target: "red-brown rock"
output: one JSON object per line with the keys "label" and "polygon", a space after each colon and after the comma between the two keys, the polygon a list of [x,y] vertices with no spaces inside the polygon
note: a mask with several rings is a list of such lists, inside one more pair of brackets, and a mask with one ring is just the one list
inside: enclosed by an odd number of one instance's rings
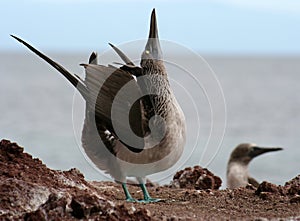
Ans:
{"label": "red-brown rock", "polygon": [[59,171],[48,169],[39,159],[33,159],[31,155],[23,152],[23,148],[7,140],[0,141],[0,200],[0,220],[59,220],[89,219],[96,220],[133,220],[138,219],[151,220],[151,216],[150,212],[142,208],[127,207],[122,204],[118,205],[106,199],[100,191],[90,183],[84,180],[84,176],[76,169],[72,169],[68,171]]}
{"label": "red-brown rock", "polygon": [[288,194],[292,195],[296,194],[300,195],[300,175],[297,176],[291,180],[285,183],[285,187],[287,190]]}
{"label": "red-brown rock", "polygon": [[274,184],[270,183],[266,181],[264,181],[260,184],[259,185],[256,191],[257,196],[258,195],[262,192],[276,193],[280,192],[280,187]]}
{"label": "red-brown rock", "polygon": [[223,181],[219,178],[221,177],[216,176],[211,172],[207,169],[199,166],[194,166],[193,168],[189,167],[188,167],[183,170],[178,171],[174,176],[170,186],[173,188],[184,188],[201,190],[208,189],[219,189]]}

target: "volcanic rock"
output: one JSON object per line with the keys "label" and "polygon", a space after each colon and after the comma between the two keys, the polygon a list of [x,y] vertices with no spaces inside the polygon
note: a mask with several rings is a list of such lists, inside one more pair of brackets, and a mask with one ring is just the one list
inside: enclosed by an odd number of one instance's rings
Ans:
{"label": "volcanic rock", "polygon": [[175,188],[185,188],[190,189],[205,190],[207,189],[218,190],[222,183],[222,181],[220,177],[216,176],[211,172],[207,169],[199,166],[194,166],[193,168],[189,167],[188,167],[183,170],[178,171],[174,176],[172,181],[170,187]]}
{"label": "volcanic rock", "polygon": [[103,220],[133,220],[142,218],[145,220],[151,220],[151,213],[143,208],[127,207],[123,203],[118,204],[106,199],[104,195],[94,186],[90,183],[84,180],[84,176],[76,169],[72,169],[68,171],[62,171],[52,170],[46,167],[40,160],[32,158],[32,156],[23,152],[23,148],[7,140],[1,140],[0,146],[0,220],[69,220],[80,219]]}

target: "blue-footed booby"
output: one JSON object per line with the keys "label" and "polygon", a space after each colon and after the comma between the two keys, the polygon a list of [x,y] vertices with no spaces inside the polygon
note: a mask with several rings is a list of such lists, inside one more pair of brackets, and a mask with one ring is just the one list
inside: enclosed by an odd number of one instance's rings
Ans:
{"label": "blue-footed booby", "polygon": [[242,143],[237,146],[232,152],[229,159],[227,166],[227,188],[234,189],[232,188],[244,187],[248,185],[248,184],[252,184],[253,186],[258,187],[259,183],[253,178],[249,176],[248,167],[249,164],[252,159],[262,154],[273,151],[278,151],[283,149],[279,147],[260,147],[255,144],[247,143]]}
{"label": "blue-footed booby", "polygon": [[149,36],[144,50],[141,57],[140,67],[135,65],[120,49],[110,43],[110,45],[126,64],[119,67],[99,65],[97,61],[97,54],[93,52],[90,57],[88,64],[81,64],[85,69],[85,78],[81,79],[78,75],[70,73],[63,67],[18,37],[12,35],[12,37],[19,41],[61,73],[80,92],[86,103],[85,117],[82,135],[82,145],[87,155],[97,167],[109,174],[118,182],[122,184],[125,195],[127,201],[135,202],[128,190],[126,184],[126,177],[136,177],[145,198],[140,202],[156,202],[160,199],[151,198],[145,186],[145,176],[166,170],[175,164],[182,154],[186,138],[186,127],[184,114],[176,100],[169,83],[167,74],[162,57],[162,53],[159,41],[155,10],[153,9],[151,17]]}

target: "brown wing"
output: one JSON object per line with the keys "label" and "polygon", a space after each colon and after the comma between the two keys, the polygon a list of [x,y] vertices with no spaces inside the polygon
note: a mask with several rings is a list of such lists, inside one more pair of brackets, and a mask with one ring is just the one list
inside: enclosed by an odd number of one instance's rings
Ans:
{"label": "brown wing", "polygon": [[157,96],[155,95],[150,95],[147,89],[145,82],[145,78],[141,77],[143,75],[142,68],[140,67],[135,66],[133,62],[128,58],[124,52],[117,47],[110,43],[109,44],[115,51],[126,64],[120,67],[120,69],[129,72],[129,73],[137,78],[137,83],[140,89],[144,95],[140,100],[141,101],[144,108],[144,117],[145,115],[144,127],[146,132],[150,132],[150,130],[148,126],[148,121],[151,117],[155,115],[154,107],[153,102],[153,97]]}
{"label": "brown wing", "polygon": [[258,187],[259,185],[259,184],[254,178],[250,177],[248,177],[248,183],[254,186],[254,187]]}
{"label": "brown wing", "polygon": [[68,71],[63,67],[61,65],[54,61],[50,58],[42,53],[32,46],[23,40],[13,35],[10,36],[12,37],[24,45],[30,50],[40,57],[49,64],[61,73],[64,77],[68,79],[68,80],[81,94],[86,100],[88,96],[88,91],[87,91],[85,86],[80,77],[71,73]]}
{"label": "brown wing", "polygon": [[[97,57],[96,53],[92,53],[89,61],[91,64],[85,65],[86,71],[86,77],[84,81],[78,76],[69,72],[63,67],[21,39],[15,36],[12,36],[48,63],[66,77],[82,95],[86,101],[88,110],[87,111],[86,117],[89,116],[89,123],[91,123],[91,119],[94,113],[95,123],[99,132],[99,135],[106,130],[110,131],[116,138],[120,138],[120,141],[133,151],[140,152],[144,146],[143,138],[147,132],[147,120],[144,113],[144,108],[141,100],[134,102],[129,102],[130,98],[137,96],[140,98],[141,96],[139,87],[133,77],[135,71],[139,71],[138,66],[131,74],[130,70],[123,70],[111,66],[109,67],[97,65]],[[121,93],[118,93],[121,88],[128,83],[131,85],[131,90],[126,90]],[[131,65],[133,64],[126,56],[119,51],[119,53],[125,61]],[[123,111],[129,107],[131,107],[129,113]],[[114,114],[112,118],[112,107],[114,107],[113,112]],[[130,142],[125,142],[129,140]],[[112,146],[107,148],[112,148]]]}
{"label": "brown wing", "polygon": [[147,132],[147,128],[145,123],[144,108],[140,99],[141,97],[141,91],[136,81],[129,72],[111,66],[109,67],[99,65],[89,64],[84,66],[86,70],[86,74],[85,83],[90,95],[90,99],[91,103],[89,105],[90,110],[94,111],[95,123],[99,131],[104,128],[114,135],[117,139],[118,137],[122,143],[131,150],[135,152],[139,152],[143,150],[144,144],[144,140],[143,138]]}

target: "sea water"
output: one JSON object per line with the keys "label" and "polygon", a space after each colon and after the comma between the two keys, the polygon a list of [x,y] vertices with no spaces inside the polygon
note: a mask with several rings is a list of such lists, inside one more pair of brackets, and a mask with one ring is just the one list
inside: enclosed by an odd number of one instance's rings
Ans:
{"label": "sea water", "polygon": [[[300,57],[260,56],[203,56],[211,68],[216,84],[211,84],[202,85],[202,81],[195,87],[191,75],[177,73],[173,66],[167,65],[170,75],[170,82],[177,98],[186,116],[188,133],[187,142],[183,156],[178,164],[168,171],[149,177],[161,183],[168,183],[176,170],[199,164],[204,167],[208,167],[211,171],[222,178],[224,187],[226,187],[226,166],[230,153],[239,143],[246,142],[255,143],[260,146],[273,146],[284,147],[283,151],[265,154],[254,159],[250,166],[250,174],[260,181],[266,180],[278,184],[282,184],[300,173],[300,149],[298,145],[300,141]],[[76,167],[90,180],[110,180],[109,176],[104,174],[94,167],[84,155],[80,143],[80,132],[83,124],[84,102],[69,82],[56,71],[43,61],[31,53],[7,53],[1,52],[0,60],[0,138],[12,140],[24,147],[25,151],[40,159],[50,168],[61,170],[65,170]],[[84,69],[77,64],[87,62],[88,54],[82,53],[65,54],[57,53],[47,53],[53,58],[72,72],[84,76]],[[225,106],[218,100],[220,107],[216,106],[209,106],[214,102],[206,92],[211,89],[223,97]],[[203,65],[187,57],[181,57],[182,62],[191,66]],[[212,132],[212,127],[221,129],[225,134]],[[216,118],[218,115],[227,117],[223,119]]]}

